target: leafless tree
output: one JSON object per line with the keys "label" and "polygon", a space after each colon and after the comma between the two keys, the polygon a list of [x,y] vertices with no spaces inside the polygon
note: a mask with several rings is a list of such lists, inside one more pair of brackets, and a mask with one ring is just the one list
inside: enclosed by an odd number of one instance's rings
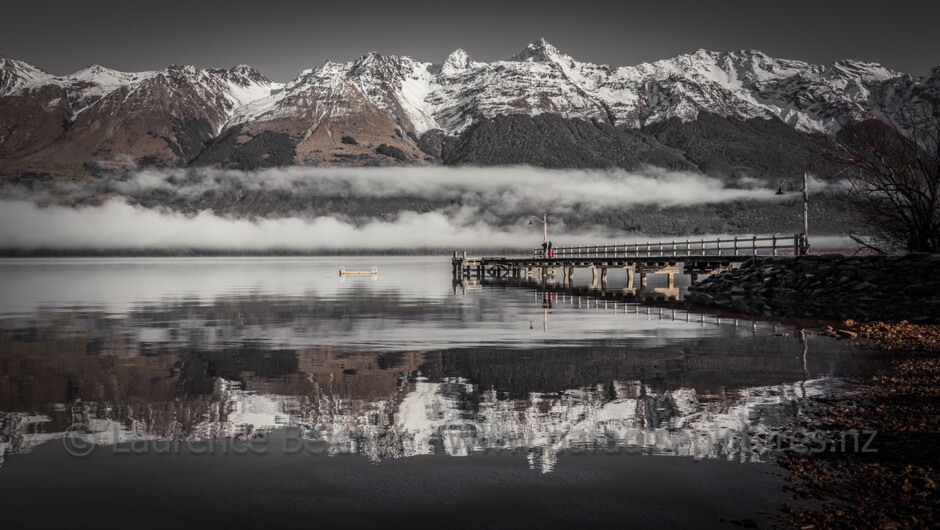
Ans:
{"label": "leafless tree", "polygon": [[849,124],[823,149],[823,157],[834,170],[830,174],[831,179],[844,179],[844,198],[858,215],[860,232],[851,237],[863,247],[880,252],[899,251],[937,253],[940,249],[940,116],[934,105],[909,101],[885,112],[881,120],[870,119]]}

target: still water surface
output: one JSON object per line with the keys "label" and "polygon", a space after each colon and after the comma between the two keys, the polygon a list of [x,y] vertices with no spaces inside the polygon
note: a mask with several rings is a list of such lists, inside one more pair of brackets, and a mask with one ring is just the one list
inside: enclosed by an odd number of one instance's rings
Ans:
{"label": "still water surface", "polygon": [[[454,285],[448,258],[27,259],[0,260],[0,493],[18,515],[40,525],[92,516],[129,523],[165,524],[170,513],[193,525],[202,521],[288,525],[367,526],[402,521],[417,526],[547,526],[611,522],[702,527],[744,517],[764,521],[787,496],[761,436],[794,419],[804,398],[838,389],[841,376],[867,370],[843,344],[772,321],[718,319],[713,315],[558,293],[549,296],[537,287]],[[378,277],[338,277],[339,266],[367,269],[376,265]],[[63,514],[43,512],[49,500],[67,508]],[[659,289],[662,278],[652,277],[649,290]]]}

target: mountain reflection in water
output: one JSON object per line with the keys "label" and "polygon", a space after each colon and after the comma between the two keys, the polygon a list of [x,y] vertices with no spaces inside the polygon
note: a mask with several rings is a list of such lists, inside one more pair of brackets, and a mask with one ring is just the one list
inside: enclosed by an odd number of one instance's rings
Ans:
{"label": "mountain reflection in water", "polygon": [[545,293],[525,287],[453,290],[446,260],[383,258],[379,278],[341,279],[336,276],[339,260],[36,260],[38,265],[8,260],[0,264],[6,296],[0,310],[0,455],[22,454],[49,440],[75,436],[102,445],[148,440],[254,439],[283,428],[328,454],[359,453],[375,461],[441,452],[456,457],[495,449],[523,453],[533,468],[551,472],[562,452],[609,450],[739,460],[761,459],[760,447],[752,447],[748,438],[768,433],[797,414],[800,400],[839,385],[837,376],[859,368],[835,341],[810,335],[805,344],[795,328],[783,330],[768,322],[726,322],[673,310],[667,320],[646,306],[564,297],[544,305]]}

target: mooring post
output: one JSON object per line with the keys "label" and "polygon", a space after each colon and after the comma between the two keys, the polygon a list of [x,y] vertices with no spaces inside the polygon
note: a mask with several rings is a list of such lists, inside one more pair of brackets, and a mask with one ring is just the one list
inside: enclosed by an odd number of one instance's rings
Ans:
{"label": "mooring post", "polygon": [[633,269],[632,267],[627,269],[628,279],[628,283],[627,287],[631,289],[634,287],[634,267]]}
{"label": "mooring post", "polygon": [[668,288],[674,288],[674,273],[670,272],[669,274],[668,272]]}

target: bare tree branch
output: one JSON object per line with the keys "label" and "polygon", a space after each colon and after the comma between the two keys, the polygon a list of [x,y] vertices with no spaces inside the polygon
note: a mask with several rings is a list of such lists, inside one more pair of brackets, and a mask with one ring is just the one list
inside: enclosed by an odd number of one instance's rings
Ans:
{"label": "bare tree branch", "polygon": [[821,149],[821,157],[834,169],[830,174],[831,180],[841,175],[848,179],[843,198],[850,204],[869,234],[866,239],[852,234],[851,238],[864,248],[878,252],[901,250],[916,252],[940,252],[940,114],[909,96],[899,107],[892,109],[882,102],[880,108],[883,114],[880,121],[872,119],[846,124],[841,132]]}

